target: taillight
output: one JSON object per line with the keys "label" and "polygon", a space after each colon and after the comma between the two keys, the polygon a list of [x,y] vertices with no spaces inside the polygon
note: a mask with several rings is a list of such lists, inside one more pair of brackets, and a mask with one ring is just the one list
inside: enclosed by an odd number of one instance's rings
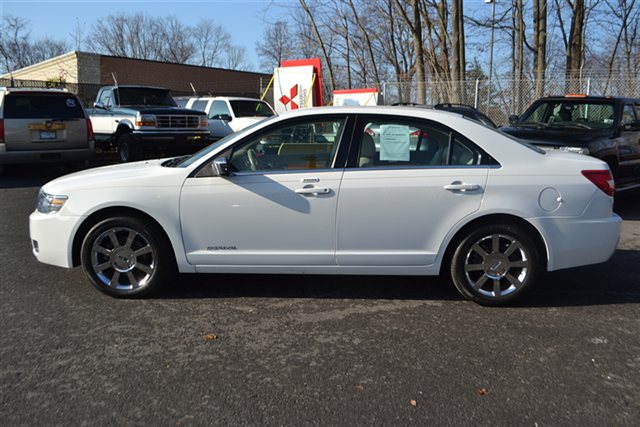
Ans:
{"label": "taillight", "polygon": [[3,119],[0,119],[0,143],[4,143],[4,123]]}
{"label": "taillight", "polygon": [[612,174],[610,170],[583,170],[582,173],[585,177],[606,194],[613,197],[615,191],[615,187],[614,180]]}
{"label": "taillight", "polygon": [[90,140],[88,141],[93,140],[94,136],[93,132],[92,123],[90,118],[87,118],[86,120],[87,134],[87,139]]}

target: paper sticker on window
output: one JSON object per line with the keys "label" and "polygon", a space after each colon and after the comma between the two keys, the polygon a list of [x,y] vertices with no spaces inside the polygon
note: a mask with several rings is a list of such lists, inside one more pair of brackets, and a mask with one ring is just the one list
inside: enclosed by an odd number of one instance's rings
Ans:
{"label": "paper sticker on window", "polygon": [[387,161],[410,161],[410,130],[408,126],[396,125],[381,125],[379,138],[380,144],[380,160]]}
{"label": "paper sticker on window", "polygon": [[69,98],[67,99],[66,100],[66,106],[69,108],[74,108],[76,107],[76,103],[74,99],[70,98]]}

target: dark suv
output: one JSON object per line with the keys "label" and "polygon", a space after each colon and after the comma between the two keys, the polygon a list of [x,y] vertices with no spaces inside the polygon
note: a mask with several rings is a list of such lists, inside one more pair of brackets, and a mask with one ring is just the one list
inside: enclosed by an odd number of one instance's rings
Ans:
{"label": "dark suv", "polygon": [[632,98],[577,95],[544,97],[534,102],[520,117],[509,116],[510,125],[500,129],[518,138],[547,149],[555,149],[594,156],[607,162],[614,176],[616,186],[618,190],[640,186],[640,99]]}

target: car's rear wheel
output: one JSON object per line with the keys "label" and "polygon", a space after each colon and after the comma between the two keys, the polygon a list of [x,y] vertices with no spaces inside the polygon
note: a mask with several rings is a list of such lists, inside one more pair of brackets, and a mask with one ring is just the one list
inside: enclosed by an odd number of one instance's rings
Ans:
{"label": "car's rear wheel", "polygon": [[533,240],[522,228],[515,225],[484,225],[467,235],[457,246],[453,255],[451,265],[451,276],[455,286],[464,297],[482,305],[495,306],[508,304],[528,290],[534,284],[542,269],[539,252]]}
{"label": "car's rear wheel", "polygon": [[133,140],[130,133],[126,132],[119,135],[117,139],[117,152],[118,160],[122,163],[130,162],[142,159],[142,152],[137,144]]}
{"label": "car's rear wheel", "polygon": [[118,297],[139,297],[151,294],[167,284],[175,270],[175,263],[170,245],[163,232],[154,226],[134,217],[117,217],[104,220],[94,225],[84,239],[81,250],[83,270],[95,287],[105,294]]}

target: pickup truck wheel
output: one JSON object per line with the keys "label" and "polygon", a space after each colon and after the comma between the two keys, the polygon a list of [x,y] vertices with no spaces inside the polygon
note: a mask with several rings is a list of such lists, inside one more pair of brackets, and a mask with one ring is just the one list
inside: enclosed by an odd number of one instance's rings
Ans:
{"label": "pickup truck wheel", "polygon": [[117,150],[118,160],[122,163],[130,162],[138,160],[142,158],[142,153],[139,147],[135,143],[132,138],[130,133],[123,133],[118,137],[117,142]]}

